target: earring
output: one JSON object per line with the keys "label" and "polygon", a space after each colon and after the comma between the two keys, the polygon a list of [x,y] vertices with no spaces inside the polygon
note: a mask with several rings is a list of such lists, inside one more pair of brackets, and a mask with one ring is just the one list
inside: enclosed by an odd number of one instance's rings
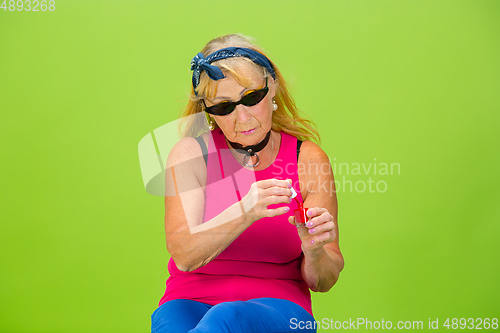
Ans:
{"label": "earring", "polygon": [[275,101],[275,99],[273,96],[272,101],[273,107],[273,111],[276,111],[278,108],[278,106]]}
{"label": "earring", "polygon": [[206,113],[205,112],[207,123],[208,123],[208,127],[210,131],[214,130],[215,126],[214,125],[213,118],[208,115],[210,114]]}

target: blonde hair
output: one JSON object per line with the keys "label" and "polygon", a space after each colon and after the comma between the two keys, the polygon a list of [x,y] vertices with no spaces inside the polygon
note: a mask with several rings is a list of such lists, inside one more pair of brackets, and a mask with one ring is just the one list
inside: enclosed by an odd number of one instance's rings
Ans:
{"label": "blonde hair", "polygon": [[[272,121],[272,130],[279,132],[284,132],[294,136],[301,140],[311,140],[320,143],[320,137],[315,125],[312,121],[301,116],[297,107],[287,88],[285,81],[276,65],[271,61],[274,69],[276,89],[275,101],[278,106],[277,110],[273,112]],[[188,102],[180,115],[182,121],[179,127],[182,137],[190,136],[195,137],[208,130],[207,122],[204,117],[188,117],[203,112],[202,99],[215,96],[217,87],[217,81],[211,80],[203,70],[200,76],[200,82],[196,89],[197,96],[192,86]],[[241,73],[241,66],[247,64],[251,65],[251,69],[258,72],[264,78],[270,77],[270,73],[263,67],[256,64],[249,59],[244,57],[239,57],[235,58],[228,58],[216,61],[211,64],[217,65],[225,74],[227,73],[234,77],[237,82],[243,86],[250,87],[250,80]],[[211,40],[201,51],[205,57],[214,52],[220,49],[228,47],[245,47],[256,51],[264,55],[269,59],[262,49],[258,47],[251,42],[251,38],[240,34],[230,34]],[[218,124],[213,122],[216,129]]]}

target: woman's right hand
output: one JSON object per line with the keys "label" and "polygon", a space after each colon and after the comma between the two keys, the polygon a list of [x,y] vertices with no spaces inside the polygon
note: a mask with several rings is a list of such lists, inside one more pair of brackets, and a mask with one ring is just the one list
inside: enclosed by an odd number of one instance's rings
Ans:
{"label": "woman's right hand", "polygon": [[247,195],[241,199],[241,204],[243,205],[245,218],[250,220],[252,223],[264,217],[271,217],[283,214],[289,212],[289,207],[282,207],[274,209],[267,209],[268,205],[284,203],[287,204],[291,202],[292,191],[290,190],[291,186],[291,180],[267,179],[253,183]]}

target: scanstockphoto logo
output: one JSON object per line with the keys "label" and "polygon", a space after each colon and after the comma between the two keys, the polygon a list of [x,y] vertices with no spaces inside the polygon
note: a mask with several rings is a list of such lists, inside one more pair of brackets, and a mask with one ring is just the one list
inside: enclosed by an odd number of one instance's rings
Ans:
{"label": "scanstockphoto logo", "polygon": [[[357,162],[350,163],[344,162],[337,162],[336,157],[331,162],[332,166],[338,191],[345,192],[368,193],[383,193],[387,192],[389,188],[389,184],[393,177],[401,175],[401,168],[400,163],[394,162],[379,162],[375,156],[372,161],[359,163]],[[363,178],[358,180],[353,180],[357,178]]]}
{"label": "scanstockphoto logo", "polygon": [[[377,162],[377,158],[373,158],[373,161],[360,163],[356,162],[338,162],[335,157],[333,160],[329,159],[329,163],[315,164],[317,163],[310,163],[306,164],[302,163],[297,164],[298,173],[302,174],[317,175],[319,180],[313,180],[305,182],[299,181],[301,189],[306,189],[310,192],[318,191],[323,193],[328,192],[332,195],[338,192],[363,193],[383,193],[387,192],[389,187],[388,183],[392,176],[399,176],[401,173],[401,167],[399,163],[395,163]],[[277,177],[288,174],[295,168],[295,164],[291,163],[277,168],[273,175]],[[332,178],[335,180],[327,180]],[[358,180],[355,178],[363,178]]]}
{"label": "scanstockphoto logo", "polygon": [[[379,320],[371,320],[367,318],[351,318],[342,321],[331,318],[322,318],[321,320],[309,321],[300,321],[296,318],[290,318],[290,326],[291,332],[301,330],[321,330],[319,329],[328,330],[383,330],[387,329],[410,330],[419,330],[424,329],[424,321],[393,321],[381,319]],[[429,329],[431,329],[431,323],[429,318]],[[432,328],[436,328],[433,325]]]}

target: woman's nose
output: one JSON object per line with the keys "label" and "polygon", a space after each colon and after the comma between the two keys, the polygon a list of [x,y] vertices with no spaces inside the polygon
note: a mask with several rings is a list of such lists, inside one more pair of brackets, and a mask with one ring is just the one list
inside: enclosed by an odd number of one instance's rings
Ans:
{"label": "woman's nose", "polygon": [[235,112],[236,116],[236,121],[239,123],[246,123],[252,116],[248,111],[248,107],[245,106],[241,104],[239,105],[237,105],[234,112]]}

